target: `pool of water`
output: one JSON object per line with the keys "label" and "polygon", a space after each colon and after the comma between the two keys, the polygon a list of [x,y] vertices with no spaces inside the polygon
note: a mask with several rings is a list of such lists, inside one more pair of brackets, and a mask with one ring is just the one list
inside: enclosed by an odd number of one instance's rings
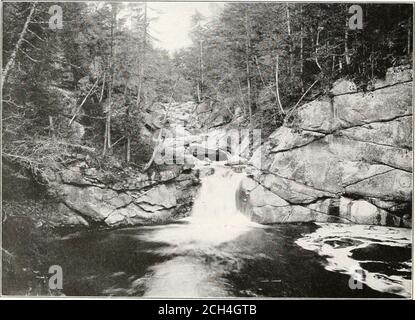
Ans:
{"label": "pool of water", "polygon": [[[252,226],[233,238],[219,243],[206,242],[202,243],[195,238],[179,237],[179,233],[186,233],[191,223],[184,221],[162,226],[129,228],[110,231],[79,232],[60,238],[50,239],[44,246],[43,268],[49,265],[60,265],[63,270],[63,286],[62,293],[66,295],[91,296],[111,295],[121,296],[174,297],[381,297],[409,297],[410,261],[410,248],[403,234],[398,244],[376,243],[382,235],[367,235],[361,239],[356,235],[333,235],[333,231],[350,233],[350,226],[345,225],[321,226],[313,224],[262,226]],[[364,281],[363,286],[350,289],[350,269],[360,262],[363,269],[371,272],[370,279]],[[3,289],[5,294],[23,294],[29,279],[10,278],[4,284]],[[386,229],[377,226],[378,234],[387,234]]]}

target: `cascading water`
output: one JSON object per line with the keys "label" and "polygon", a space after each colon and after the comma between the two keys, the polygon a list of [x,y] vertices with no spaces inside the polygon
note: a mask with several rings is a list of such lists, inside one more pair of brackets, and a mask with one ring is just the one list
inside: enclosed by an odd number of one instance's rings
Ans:
{"label": "cascading water", "polygon": [[248,218],[237,210],[235,197],[237,188],[244,175],[240,173],[233,172],[232,169],[217,166],[213,175],[202,178],[202,186],[199,195],[195,200],[191,216],[187,219],[189,228],[193,231],[189,239],[196,240],[201,244],[217,245],[230,240],[245,232],[254,225]]}
{"label": "cascading water", "polygon": [[241,173],[235,173],[229,168],[222,167],[218,165],[214,167],[215,171],[213,175],[202,178],[202,185],[199,194],[195,200],[191,216],[182,220],[179,224],[174,224],[168,227],[164,226],[159,228],[155,233],[146,236],[151,238],[146,240],[166,242],[172,245],[177,245],[179,250],[188,250],[189,246],[196,248],[214,246],[232,240],[257,224],[253,223],[236,208],[235,194],[239,184],[244,175]]}
{"label": "cascading water", "polygon": [[215,260],[227,260],[231,262],[235,262],[232,256],[227,257],[225,252],[221,251],[218,247],[222,244],[230,241],[245,233],[254,227],[261,227],[253,223],[236,209],[235,193],[244,174],[234,172],[230,169],[216,165],[214,174],[203,178],[200,192],[194,203],[191,216],[183,220],[179,223],[160,227],[152,228],[152,232],[146,234],[140,238],[146,241],[167,243],[169,245],[158,250],[159,254],[166,256],[176,255],[173,259],[153,267],[151,276],[146,284],[147,289],[145,295],[149,296],[178,297],[217,296],[227,296],[226,284],[219,281],[221,272],[224,272],[223,265],[206,264],[206,259]]}

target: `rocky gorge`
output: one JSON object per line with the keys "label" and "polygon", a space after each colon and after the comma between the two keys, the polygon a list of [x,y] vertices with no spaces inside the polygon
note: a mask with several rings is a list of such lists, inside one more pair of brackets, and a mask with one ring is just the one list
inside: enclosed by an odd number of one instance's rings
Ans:
{"label": "rocky gorge", "polygon": [[[91,226],[96,225],[115,227],[165,223],[190,214],[194,198],[198,193],[201,176],[212,174],[211,161],[218,161],[246,174],[235,196],[238,209],[256,222],[263,224],[301,222],[336,222],[403,227],[411,228],[412,176],[412,71],[408,68],[390,68],[385,79],[375,83],[371,91],[359,93],[354,82],[342,79],[336,82],[329,95],[305,104],[290,112],[284,124],[260,144],[258,139],[250,146],[248,132],[240,129],[236,112],[232,121],[222,114],[210,114],[208,103],[198,105],[192,102],[164,105],[164,114],[158,110],[148,111],[147,122],[154,128],[160,127],[161,118],[167,127],[163,134],[163,141],[157,147],[156,163],[146,172],[130,168],[114,168],[111,173],[93,164],[89,155],[76,153],[70,165],[58,171],[46,170],[40,179],[46,187],[47,193],[54,198],[53,214],[48,206],[42,220],[56,226]],[[239,144],[238,154],[230,152],[228,142],[235,134],[240,136],[236,140]],[[165,154],[176,155],[170,162],[166,161]],[[13,203],[4,202],[2,206],[13,209]],[[251,158],[249,147],[255,148]],[[212,124],[210,130],[205,123]]]}
{"label": "rocky gorge", "polygon": [[[171,103],[149,111],[145,120],[151,130],[142,138],[153,142],[154,160],[147,170],[114,162],[97,161],[92,149],[77,146],[66,160],[66,165],[41,171],[36,176],[11,161],[3,161],[3,180],[9,188],[3,190],[3,260],[6,294],[43,295],[74,295],[193,296],[287,296],[314,296],[321,293],[320,285],[305,290],[303,284],[322,278],[330,283],[323,295],[361,297],[367,294],[383,297],[410,296],[412,200],[412,72],[409,68],[390,69],[385,80],[376,82],[372,91],[359,92],[352,81],[340,80],[334,84],[330,94],[292,110],[283,125],[262,141],[255,133],[253,141],[245,127],[239,125],[237,111],[231,120],[213,112],[207,119],[208,104]],[[50,290],[42,279],[48,278],[48,267],[58,262],[66,270],[64,290]],[[365,271],[364,291],[351,291],[344,285],[357,267]],[[82,138],[82,125],[76,124],[76,134]],[[305,265],[311,274],[298,272]],[[283,279],[276,284],[263,279]],[[232,283],[232,293],[223,283]],[[187,277],[178,277],[184,271]]]}

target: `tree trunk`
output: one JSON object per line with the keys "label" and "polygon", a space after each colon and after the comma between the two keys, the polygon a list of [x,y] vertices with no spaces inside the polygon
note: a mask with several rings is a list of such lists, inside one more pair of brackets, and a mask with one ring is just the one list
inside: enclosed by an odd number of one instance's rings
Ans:
{"label": "tree trunk", "polygon": [[127,144],[126,148],[127,146],[126,155],[126,162],[129,163],[130,163],[131,159],[131,138],[129,135],[127,138]]}
{"label": "tree trunk", "polygon": [[303,30],[303,16],[302,18],[303,11],[302,4],[300,4],[300,72],[301,82],[302,92],[304,92],[304,82],[303,78],[304,66],[304,49]]}
{"label": "tree trunk", "polygon": [[100,103],[102,102],[105,86],[106,74],[105,70],[104,73],[102,87],[101,92],[99,100],[99,104]]}
{"label": "tree trunk", "polygon": [[281,103],[279,91],[279,74],[278,76],[279,70],[279,57],[277,54],[276,59],[276,63],[275,80],[276,90],[277,100],[277,104],[282,114],[285,114],[284,110]]}
{"label": "tree trunk", "polygon": [[198,81],[197,86],[197,91],[198,103],[201,103],[201,99],[200,88],[200,84]]}
{"label": "tree trunk", "polygon": [[248,12],[247,10],[245,17],[246,19],[246,49],[246,68],[247,88],[247,101],[249,113],[249,126],[251,130],[252,128],[252,115],[251,96],[251,83],[250,76],[251,78],[250,71],[250,62],[249,64],[250,58],[250,30]]}
{"label": "tree trunk", "polygon": [[140,54],[139,80],[137,97],[137,101],[136,103],[138,111],[140,109],[141,97],[142,92],[143,88],[144,68],[145,62],[147,35],[147,4],[148,3],[144,2],[144,15],[143,38],[143,42]]}
{"label": "tree trunk", "polygon": [[200,66],[200,85],[199,89],[200,99],[198,100],[203,100],[203,85],[204,81],[203,68],[203,40],[200,40],[200,56],[199,60]]}
{"label": "tree trunk", "polygon": [[242,103],[242,108],[244,116],[246,116],[246,105],[243,95],[241,83],[240,79],[238,79],[238,86],[240,94],[240,99]]}
{"label": "tree trunk", "polygon": [[79,112],[80,112],[83,105],[86,101],[89,96],[97,85],[99,81],[101,75],[99,75],[96,81],[88,92],[87,94],[84,98],[80,105],[79,105],[75,111],[73,116],[69,122],[69,127],[75,119]]}
{"label": "tree trunk", "polygon": [[[344,36],[344,54],[345,58],[346,66],[349,66],[350,64],[350,59],[348,45],[348,20],[346,19],[345,33]],[[347,71],[347,68],[346,69]]]}
{"label": "tree trunk", "polygon": [[11,55],[2,73],[2,81],[1,88],[2,90],[5,82],[6,82],[9,71],[13,68],[18,50],[20,50],[21,45],[24,40],[24,36],[25,36],[28,29],[28,26],[30,22],[36,7],[37,4],[38,3],[34,2],[31,4],[31,8],[29,14],[26,19],[22,32],[20,34],[19,38]]}
{"label": "tree trunk", "polygon": [[318,53],[319,39],[320,33],[322,29],[323,28],[319,27],[317,28],[316,45],[315,53],[316,55],[315,60],[316,64],[320,71],[322,70],[320,63],[319,65],[318,57]]}
{"label": "tree trunk", "polygon": [[111,27],[110,52],[109,65],[110,73],[108,81],[109,82],[108,95],[108,106],[106,120],[105,132],[104,147],[103,154],[105,155],[106,153],[111,151],[112,144],[111,143],[111,127],[112,105],[112,98],[113,76],[113,66],[114,44],[114,26],[116,18],[116,13],[114,9],[114,3],[111,6],[111,12],[112,16],[111,21]]}
{"label": "tree trunk", "polygon": [[293,45],[291,29],[291,25],[290,12],[289,5],[287,2],[286,6],[287,24],[287,31],[289,39],[289,70],[290,80],[292,83],[293,79]]}
{"label": "tree trunk", "polygon": [[104,147],[104,153],[105,155],[107,151],[110,152],[111,146],[111,126],[112,106],[112,84],[113,78],[111,75],[111,79],[109,83],[108,94],[108,106],[106,120],[106,128],[105,132],[106,136],[105,142],[106,140],[106,144]]}
{"label": "tree trunk", "polygon": [[[129,163],[130,161],[130,152],[131,132],[130,113],[130,108],[129,105],[126,109],[127,124],[128,126],[126,131],[127,131],[126,137],[127,135],[126,155],[126,162]],[[127,102],[128,82],[128,78],[126,78],[125,83],[125,85],[123,97],[123,104],[125,107]],[[118,141],[122,140],[122,138],[118,140]],[[117,142],[112,145],[114,146]]]}
{"label": "tree trunk", "polygon": [[54,139],[55,137],[55,132],[54,128],[53,117],[51,116],[49,116],[49,130],[51,138]]}
{"label": "tree trunk", "polygon": [[410,57],[411,49],[411,34],[412,26],[413,28],[411,21],[412,23],[412,18],[410,17],[408,21],[408,27],[407,44],[407,53]]}

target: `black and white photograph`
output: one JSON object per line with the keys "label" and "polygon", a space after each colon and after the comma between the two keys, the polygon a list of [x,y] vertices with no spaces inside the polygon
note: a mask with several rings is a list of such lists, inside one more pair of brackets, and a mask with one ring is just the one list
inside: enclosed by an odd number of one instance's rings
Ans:
{"label": "black and white photograph", "polygon": [[[1,148],[1,297],[10,298],[168,299],[247,299],[245,314],[255,314],[254,299],[412,299],[413,245],[413,2],[386,2],[168,1],[128,2],[118,1],[2,1]],[[164,303],[158,315],[179,313],[186,318],[196,310],[173,309]],[[205,311],[214,314],[221,308],[212,306]]]}

